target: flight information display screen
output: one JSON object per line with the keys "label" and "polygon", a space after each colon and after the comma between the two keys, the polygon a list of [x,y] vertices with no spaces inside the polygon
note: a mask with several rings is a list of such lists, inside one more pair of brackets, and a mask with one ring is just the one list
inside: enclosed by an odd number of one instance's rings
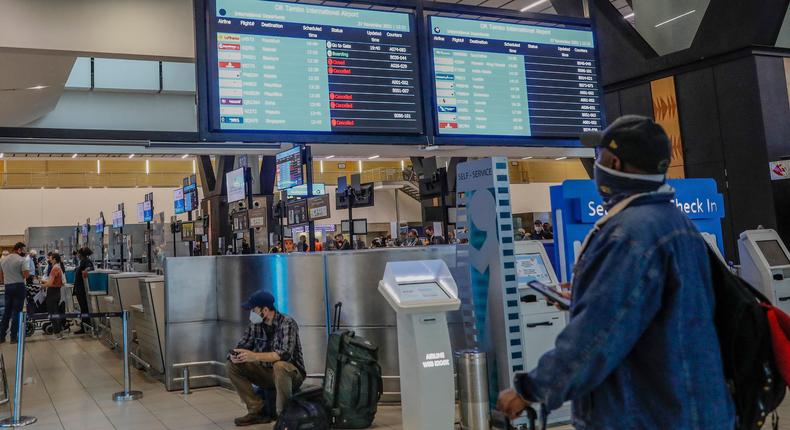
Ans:
{"label": "flight information display screen", "polygon": [[210,125],[216,131],[419,134],[423,132],[414,15],[406,13],[259,0],[208,0],[208,72]]}
{"label": "flight information display screen", "polygon": [[593,31],[487,21],[430,16],[430,41],[435,97],[434,109],[438,135],[505,136],[522,137],[577,138],[581,132],[602,129],[601,97],[597,68]]}
{"label": "flight information display screen", "polygon": [[278,190],[284,190],[296,186],[303,185],[304,181],[303,167],[302,150],[300,146],[296,146],[286,151],[276,154],[276,182]]}

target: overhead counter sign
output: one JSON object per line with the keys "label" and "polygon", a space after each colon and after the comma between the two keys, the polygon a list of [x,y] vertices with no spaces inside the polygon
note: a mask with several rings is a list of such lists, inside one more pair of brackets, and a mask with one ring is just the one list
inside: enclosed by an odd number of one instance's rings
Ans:
{"label": "overhead counter sign", "polygon": [[[569,282],[574,264],[578,257],[583,241],[595,222],[606,214],[602,201],[593,180],[567,180],[562,185],[551,187],[552,220],[555,226],[555,256],[560,268],[560,275],[562,282]],[[717,191],[716,182],[712,179],[679,179],[667,181],[675,190],[675,198],[671,201],[676,207],[687,215],[701,232],[705,232],[715,236],[718,248],[723,252],[721,220],[725,216],[723,196]]]}

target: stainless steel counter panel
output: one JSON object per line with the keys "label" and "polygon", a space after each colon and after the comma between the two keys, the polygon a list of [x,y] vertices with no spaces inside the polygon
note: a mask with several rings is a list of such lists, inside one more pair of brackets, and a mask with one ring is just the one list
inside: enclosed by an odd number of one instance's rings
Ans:
{"label": "stainless steel counter panel", "polygon": [[260,289],[268,290],[275,296],[277,309],[292,317],[302,326],[326,326],[326,310],[324,296],[324,263],[322,254],[268,254],[262,255],[224,256],[217,257],[217,290],[218,320],[243,323],[248,323],[248,312],[241,310],[241,303],[250,295]]}
{"label": "stainless steel counter panel", "polygon": [[134,327],[138,334],[141,357],[148,362],[156,373],[164,373],[165,369],[166,322],[165,311],[165,282],[163,277],[140,278],[138,282],[143,312],[135,314]]}
{"label": "stainless steel counter panel", "polygon": [[166,317],[167,323],[189,322],[211,320],[217,320],[217,284],[216,257],[178,257],[165,259],[166,288],[165,305],[167,310]]}
{"label": "stainless steel counter panel", "polygon": [[455,266],[455,246],[433,246],[431,247],[389,248],[353,251],[331,252],[326,254],[328,297],[330,308],[339,301],[344,305],[340,323],[345,326],[396,326],[396,314],[377,289],[387,262],[398,261],[410,261],[434,259],[442,259],[451,267]]}
{"label": "stainless steel counter panel", "polygon": [[[172,364],[199,361],[209,361],[214,360],[223,362],[228,349],[223,349],[223,354],[219,354],[220,346],[218,342],[219,334],[219,324],[215,321],[202,321],[198,322],[185,322],[173,324],[167,324],[166,339],[166,352],[165,381],[167,390],[178,390],[183,386],[174,380],[181,377],[181,371],[172,368]],[[204,375],[224,375],[224,369],[216,368],[222,366],[204,366],[190,369],[192,378]],[[197,388],[217,385],[217,381],[212,378],[195,378],[190,384],[192,388]]]}

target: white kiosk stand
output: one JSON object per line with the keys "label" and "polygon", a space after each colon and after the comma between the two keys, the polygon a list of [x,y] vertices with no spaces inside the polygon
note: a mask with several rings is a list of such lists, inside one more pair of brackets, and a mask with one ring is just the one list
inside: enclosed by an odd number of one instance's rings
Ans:
{"label": "white kiosk stand", "polygon": [[446,315],[446,311],[458,310],[461,303],[458,298],[457,287],[445,263],[441,260],[425,260],[387,263],[383,279],[379,283],[378,289],[397,314],[397,325],[403,426],[404,430],[453,430],[455,421],[455,391],[454,366]]}
{"label": "white kiosk stand", "polygon": [[790,312],[790,254],[777,233],[771,229],[763,230],[748,230],[742,233],[738,241],[738,248],[741,266],[740,273],[741,277],[752,285],[757,288],[777,306],[785,312]]}
{"label": "white kiosk stand", "polygon": [[[536,280],[548,286],[558,288],[560,284],[543,245],[540,241],[516,241],[514,253],[520,298],[521,338],[525,364],[525,370],[530,371],[536,367],[542,355],[554,348],[556,339],[567,323],[567,312],[558,310],[555,306],[548,304],[544,297],[530,288],[527,284],[531,281]],[[567,422],[571,419],[571,410],[570,403],[566,403],[560,409],[553,411],[549,417],[549,423]]]}

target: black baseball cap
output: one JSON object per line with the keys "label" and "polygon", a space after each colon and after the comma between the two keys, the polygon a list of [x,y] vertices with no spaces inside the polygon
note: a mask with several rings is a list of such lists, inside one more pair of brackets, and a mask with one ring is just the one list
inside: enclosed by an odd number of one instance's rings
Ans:
{"label": "black baseball cap", "polygon": [[668,136],[662,127],[650,118],[636,115],[626,115],[617,119],[603,131],[583,133],[580,138],[582,144],[587,147],[598,148],[605,148],[614,154],[623,162],[644,171],[649,174],[665,174],[669,167],[671,159],[671,144]]}
{"label": "black baseball cap", "polygon": [[275,300],[274,296],[270,293],[264,290],[258,290],[249,297],[241,306],[245,309],[250,310],[256,307],[265,307],[270,309],[274,309]]}

